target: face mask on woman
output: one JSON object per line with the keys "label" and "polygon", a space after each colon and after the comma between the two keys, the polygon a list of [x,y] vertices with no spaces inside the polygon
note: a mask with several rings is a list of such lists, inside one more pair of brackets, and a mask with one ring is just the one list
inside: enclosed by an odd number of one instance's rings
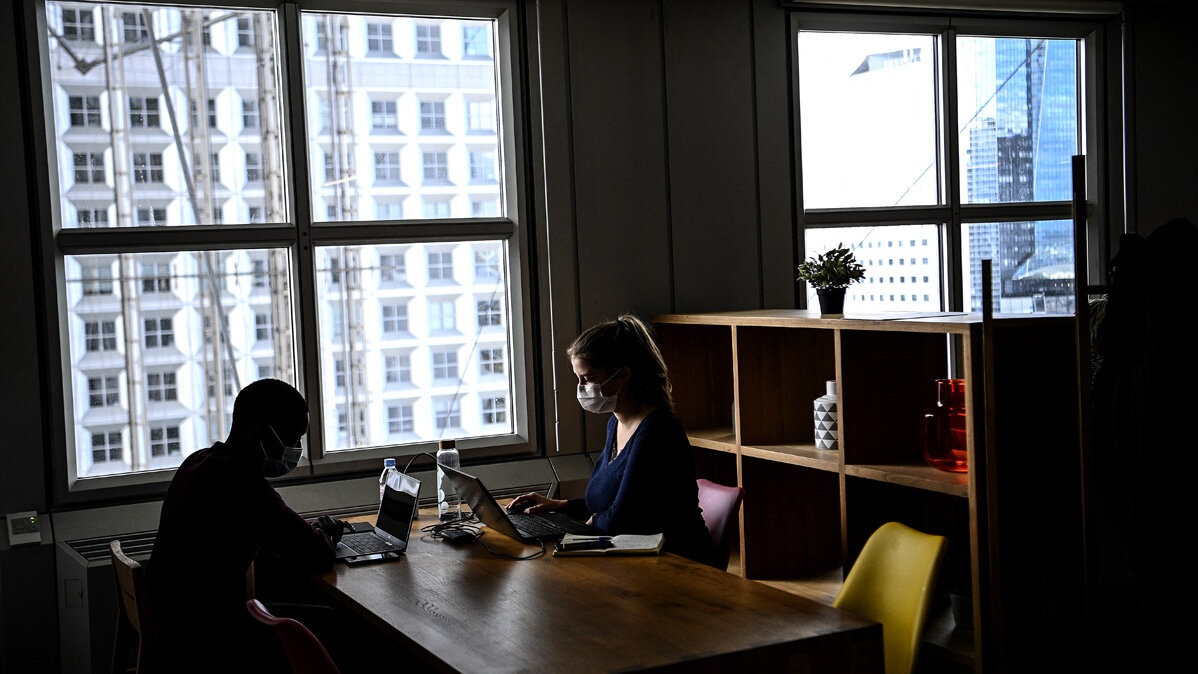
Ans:
{"label": "face mask on woman", "polygon": [[619,391],[610,396],[604,395],[601,388],[613,380],[624,368],[620,368],[601,384],[579,384],[577,388],[577,397],[580,405],[586,411],[599,414],[605,414],[613,412],[616,406]]}

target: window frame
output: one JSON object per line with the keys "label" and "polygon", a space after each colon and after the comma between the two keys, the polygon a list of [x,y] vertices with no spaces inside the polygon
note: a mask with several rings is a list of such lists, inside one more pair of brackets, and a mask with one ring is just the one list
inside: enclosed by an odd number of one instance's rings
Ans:
{"label": "window frame", "polygon": [[[937,225],[939,232],[941,311],[963,312],[967,290],[964,285],[968,261],[962,259],[962,241],[967,224],[1043,220],[1071,220],[1073,207],[1070,200],[1027,202],[967,204],[961,193],[959,135],[945,130],[957,128],[956,37],[964,36],[1066,39],[1078,40],[1078,96],[1079,152],[1086,155],[1088,212],[1085,251],[1074,251],[1087,256],[1088,277],[1091,288],[1104,281],[1111,220],[1122,220],[1119,130],[1107,126],[1117,102],[1107,99],[1113,82],[1117,82],[1118,29],[1109,17],[1020,13],[921,11],[897,13],[826,12],[794,10],[788,13],[793,146],[796,256],[804,260],[807,230],[870,226]],[[798,38],[801,31],[930,35],[935,37],[937,164],[943,167],[937,178],[942,204],[925,206],[804,208]],[[808,294],[796,283],[796,306],[808,309]]]}
{"label": "window frame", "polygon": [[[542,455],[543,414],[536,409],[540,345],[533,328],[534,305],[528,228],[535,222],[530,188],[534,180],[528,133],[533,124],[525,67],[535,38],[524,30],[525,17],[517,0],[469,0],[450,7],[436,0],[283,0],[210,0],[190,3],[141,0],[138,5],[166,8],[177,7],[239,8],[275,11],[280,128],[288,218],[281,223],[134,228],[122,227],[83,229],[62,226],[57,143],[48,25],[55,19],[46,15],[47,0],[26,0],[33,11],[22,12],[29,40],[24,51],[30,95],[26,102],[33,141],[30,154],[43,270],[40,279],[47,299],[42,321],[51,343],[46,368],[49,379],[50,446],[67,449],[49,452],[54,504],[66,505],[162,495],[175,469],[78,478],[73,409],[88,400],[73,400],[68,307],[63,259],[73,255],[279,248],[289,251],[297,386],[308,398],[312,425],[304,441],[317,477],[371,469],[384,457],[413,455],[435,447],[435,440],[401,445],[387,444],[329,453],[324,446],[324,426],[337,420],[323,418],[325,394],[321,389],[315,258],[317,246],[398,244],[503,240],[504,277],[510,312],[512,399],[509,403],[513,432],[506,435],[459,438],[465,460]],[[326,222],[315,213],[320,209],[309,194],[309,175],[316,169],[309,155],[302,22],[302,12],[378,15],[410,15],[428,19],[495,20],[496,129],[499,158],[504,167],[501,197],[505,212],[497,217],[445,218],[388,222]],[[280,483],[311,479],[307,470],[298,470]],[[180,114],[212,116],[213,110],[185,110]]]}

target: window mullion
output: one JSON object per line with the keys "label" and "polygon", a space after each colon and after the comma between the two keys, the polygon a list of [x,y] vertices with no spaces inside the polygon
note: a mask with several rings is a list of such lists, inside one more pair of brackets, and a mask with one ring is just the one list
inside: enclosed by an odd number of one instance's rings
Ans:
{"label": "window mullion", "polygon": [[957,106],[958,96],[956,40],[957,29],[949,27],[942,34],[940,73],[943,80],[939,91],[943,97],[939,108],[944,119],[941,127],[945,173],[943,177],[950,214],[945,235],[940,238],[944,248],[941,252],[942,267],[948,272],[942,297],[948,311],[963,311],[962,293],[964,273],[962,255],[962,243],[960,170],[959,125]]}

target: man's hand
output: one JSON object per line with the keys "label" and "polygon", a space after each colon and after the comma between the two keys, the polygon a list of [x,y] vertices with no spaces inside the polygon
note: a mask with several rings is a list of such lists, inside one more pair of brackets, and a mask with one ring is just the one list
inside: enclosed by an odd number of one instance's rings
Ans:
{"label": "man's hand", "polygon": [[349,528],[347,523],[327,515],[322,515],[317,518],[312,523],[314,527],[321,531],[335,544],[341,539],[344,531]]}

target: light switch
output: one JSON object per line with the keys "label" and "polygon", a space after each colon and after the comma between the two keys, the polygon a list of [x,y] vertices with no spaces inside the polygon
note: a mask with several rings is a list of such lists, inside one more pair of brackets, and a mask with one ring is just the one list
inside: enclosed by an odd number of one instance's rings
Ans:
{"label": "light switch", "polygon": [[28,512],[11,513],[7,515],[9,546],[41,543],[41,519],[37,511],[26,511]]}

